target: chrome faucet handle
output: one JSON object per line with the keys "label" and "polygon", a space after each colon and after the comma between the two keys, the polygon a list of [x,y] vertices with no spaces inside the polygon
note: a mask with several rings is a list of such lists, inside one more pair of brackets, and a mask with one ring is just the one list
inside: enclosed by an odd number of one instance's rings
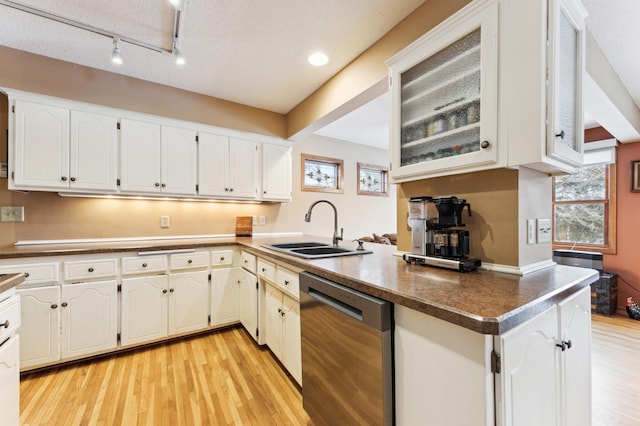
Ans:
{"label": "chrome faucet handle", "polygon": [[360,239],[354,239],[353,242],[357,242],[358,244],[358,248],[357,246],[356,250],[361,251],[365,250],[364,245],[363,247],[364,241]]}

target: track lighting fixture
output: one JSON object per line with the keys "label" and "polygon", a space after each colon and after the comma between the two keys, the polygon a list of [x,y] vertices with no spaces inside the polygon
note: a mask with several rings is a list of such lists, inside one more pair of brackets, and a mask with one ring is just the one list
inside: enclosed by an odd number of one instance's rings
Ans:
{"label": "track lighting fixture", "polygon": [[113,39],[113,43],[114,47],[112,53],[112,62],[119,65],[123,63],[123,59],[119,48],[119,38],[115,37]]}
{"label": "track lighting fixture", "polygon": [[173,46],[173,52],[175,59],[176,64],[179,65],[183,65],[187,62],[181,52],[177,46],[177,42],[174,41]]}

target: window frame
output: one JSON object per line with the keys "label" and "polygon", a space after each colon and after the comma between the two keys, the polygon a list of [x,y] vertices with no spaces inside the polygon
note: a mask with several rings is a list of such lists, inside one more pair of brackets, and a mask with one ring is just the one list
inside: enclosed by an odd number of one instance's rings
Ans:
{"label": "window frame", "polygon": [[[301,191],[303,191],[333,193],[344,193],[343,185],[344,179],[344,160],[302,153],[301,156]],[[305,184],[305,170],[307,161],[331,164],[337,168],[336,179],[336,187],[322,187],[310,186]]]}
{"label": "window frame", "polygon": [[[556,201],[556,193],[555,188],[556,178],[554,177],[552,181],[552,249],[571,250],[575,250],[593,252],[597,252],[605,254],[616,254],[617,247],[616,228],[616,163],[605,164],[605,178],[606,196],[604,200],[580,200]],[[605,208],[604,219],[605,220],[604,233],[605,244],[591,244],[579,242],[559,242],[555,241],[555,206],[565,204],[603,204]]]}
{"label": "window frame", "polygon": [[[357,195],[363,195],[382,196],[389,197],[389,172],[387,167],[376,165],[357,162]],[[380,171],[381,181],[381,191],[368,191],[361,188],[361,171],[363,170]]]}

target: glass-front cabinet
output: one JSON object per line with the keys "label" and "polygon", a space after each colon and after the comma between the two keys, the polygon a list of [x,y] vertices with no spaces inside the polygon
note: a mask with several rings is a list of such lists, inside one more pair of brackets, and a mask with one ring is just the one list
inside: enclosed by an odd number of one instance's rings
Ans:
{"label": "glass-front cabinet", "polygon": [[493,167],[498,160],[497,137],[497,61],[498,9],[496,1],[478,1],[463,9],[389,60],[391,100],[391,175],[395,183],[420,178]]}

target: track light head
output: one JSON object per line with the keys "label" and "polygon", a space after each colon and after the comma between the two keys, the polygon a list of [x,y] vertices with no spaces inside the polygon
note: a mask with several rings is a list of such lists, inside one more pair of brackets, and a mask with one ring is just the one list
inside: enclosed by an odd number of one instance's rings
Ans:
{"label": "track light head", "polygon": [[112,62],[119,65],[123,63],[123,59],[119,48],[119,39],[114,37],[113,41],[114,47],[112,53]]}

